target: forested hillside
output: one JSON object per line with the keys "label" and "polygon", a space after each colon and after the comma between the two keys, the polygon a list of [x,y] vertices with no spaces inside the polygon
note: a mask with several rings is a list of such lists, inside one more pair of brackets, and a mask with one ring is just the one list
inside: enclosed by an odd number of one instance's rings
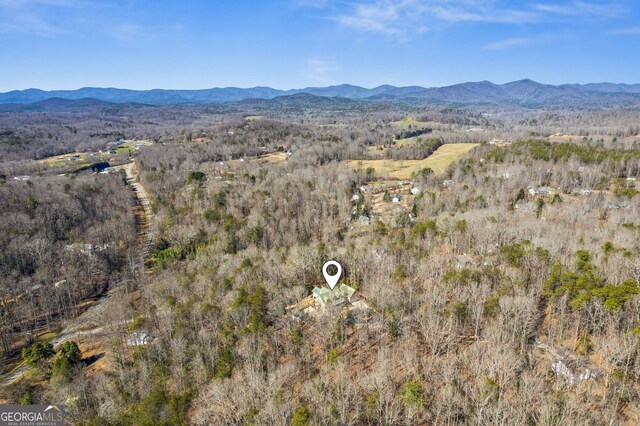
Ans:
{"label": "forested hillside", "polygon": [[[39,114],[14,113],[25,125],[1,128],[26,142],[2,150],[12,161],[3,163],[0,280],[4,354],[17,367],[20,350],[28,372],[18,380],[0,387],[5,402],[62,401],[73,424],[393,425],[438,424],[638,424],[640,367],[640,150],[637,111],[594,112],[438,108],[380,104],[353,111],[352,105],[310,105],[252,104],[213,111],[199,107],[138,110],[127,123],[88,119],[88,111],[50,114],[62,123],[44,124]],[[52,154],[101,148],[94,137],[65,138],[64,120],[75,121],[82,132],[116,133],[133,147],[118,154],[121,162],[134,165],[153,210],[153,245],[144,265],[138,262],[141,250],[139,211],[122,172],[77,172],[68,164],[36,162],[51,149],[41,136],[54,128],[62,141]],[[312,295],[313,287],[325,287],[321,265],[333,258],[345,268],[341,282],[355,289],[358,303],[319,308]],[[63,344],[46,345],[82,311],[94,318]],[[469,148],[444,156],[443,149],[462,142]],[[97,311],[82,304],[104,295]]]}

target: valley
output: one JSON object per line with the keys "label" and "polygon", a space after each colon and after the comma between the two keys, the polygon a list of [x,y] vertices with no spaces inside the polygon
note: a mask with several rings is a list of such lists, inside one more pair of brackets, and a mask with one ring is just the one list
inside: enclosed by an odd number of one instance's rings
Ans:
{"label": "valley", "polygon": [[[504,417],[521,424],[552,415],[576,424],[613,418],[620,424],[635,424],[640,418],[635,402],[640,289],[638,231],[640,146],[637,137],[638,112],[627,110],[589,111],[415,106],[365,101],[335,102],[303,97],[262,103],[218,105],[214,111],[201,106],[124,107],[116,112],[92,104],[71,112],[47,111],[47,132],[42,132],[44,115],[32,112],[0,113],[0,123],[23,122],[22,127],[3,127],[22,144],[1,144],[2,247],[2,400],[6,402],[61,400],[77,424],[187,424],[288,424],[303,410],[318,424],[395,424],[490,423]],[[344,269],[338,287],[346,299],[322,299],[322,264],[337,259]],[[57,153],[43,155],[57,137]]]}

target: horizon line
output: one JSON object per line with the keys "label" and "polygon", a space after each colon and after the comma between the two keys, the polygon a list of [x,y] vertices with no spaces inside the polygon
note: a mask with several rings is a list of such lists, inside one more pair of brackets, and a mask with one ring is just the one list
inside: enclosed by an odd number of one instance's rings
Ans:
{"label": "horizon line", "polygon": [[309,86],[298,88],[291,88],[285,89],[264,85],[249,86],[245,87],[237,86],[216,86],[192,89],[168,88],[163,88],[157,87],[150,89],[134,89],[125,87],[105,86],[84,86],[72,89],[42,89],[35,87],[31,87],[23,89],[13,89],[1,92],[3,94],[14,92],[22,92],[32,90],[36,90],[44,92],[67,91],[77,91],[85,89],[100,89],[127,90],[139,92],[164,91],[196,91],[220,89],[236,89],[245,90],[262,88],[276,90],[285,92],[290,91],[298,91],[313,88],[327,88],[343,86],[350,86],[363,89],[370,90],[376,89],[380,87],[387,86],[398,88],[417,87],[426,89],[433,88],[441,88],[474,83],[489,83],[500,86],[512,83],[527,81],[543,85],[554,86],[600,84],[628,85],[629,86],[638,85],[639,83],[617,82],[605,81],[581,83],[562,83],[556,84],[548,83],[544,83],[528,78],[523,78],[502,83],[496,83],[489,80],[466,81],[446,85],[436,86],[423,86],[418,84],[402,85],[397,86],[392,84],[385,83],[370,87],[361,86],[350,83],[345,83],[331,84],[324,86]]}

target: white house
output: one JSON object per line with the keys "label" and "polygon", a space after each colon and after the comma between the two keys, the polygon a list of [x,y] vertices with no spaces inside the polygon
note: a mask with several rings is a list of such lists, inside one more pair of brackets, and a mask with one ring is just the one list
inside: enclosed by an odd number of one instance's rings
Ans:
{"label": "white house", "polygon": [[142,346],[146,345],[150,343],[150,339],[147,333],[145,332],[134,332],[128,336],[127,341],[128,346]]}
{"label": "white house", "polygon": [[553,195],[554,193],[553,189],[548,187],[530,187],[528,190],[529,194],[533,196],[538,195]]}

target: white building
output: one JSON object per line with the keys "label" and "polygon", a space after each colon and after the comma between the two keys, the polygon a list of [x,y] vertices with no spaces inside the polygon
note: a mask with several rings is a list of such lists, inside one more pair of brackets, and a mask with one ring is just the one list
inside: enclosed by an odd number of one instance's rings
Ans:
{"label": "white building", "polygon": [[533,196],[538,195],[553,195],[554,193],[553,189],[548,187],[530,187],[528,190],[529,194]]}
{"label": "white building", "polygon": [[127,341],[127,345],[130,346],[142,346],[146,345],[150,343],[150,339],[147,333],[145,332],[133,332],[128,336]]}

